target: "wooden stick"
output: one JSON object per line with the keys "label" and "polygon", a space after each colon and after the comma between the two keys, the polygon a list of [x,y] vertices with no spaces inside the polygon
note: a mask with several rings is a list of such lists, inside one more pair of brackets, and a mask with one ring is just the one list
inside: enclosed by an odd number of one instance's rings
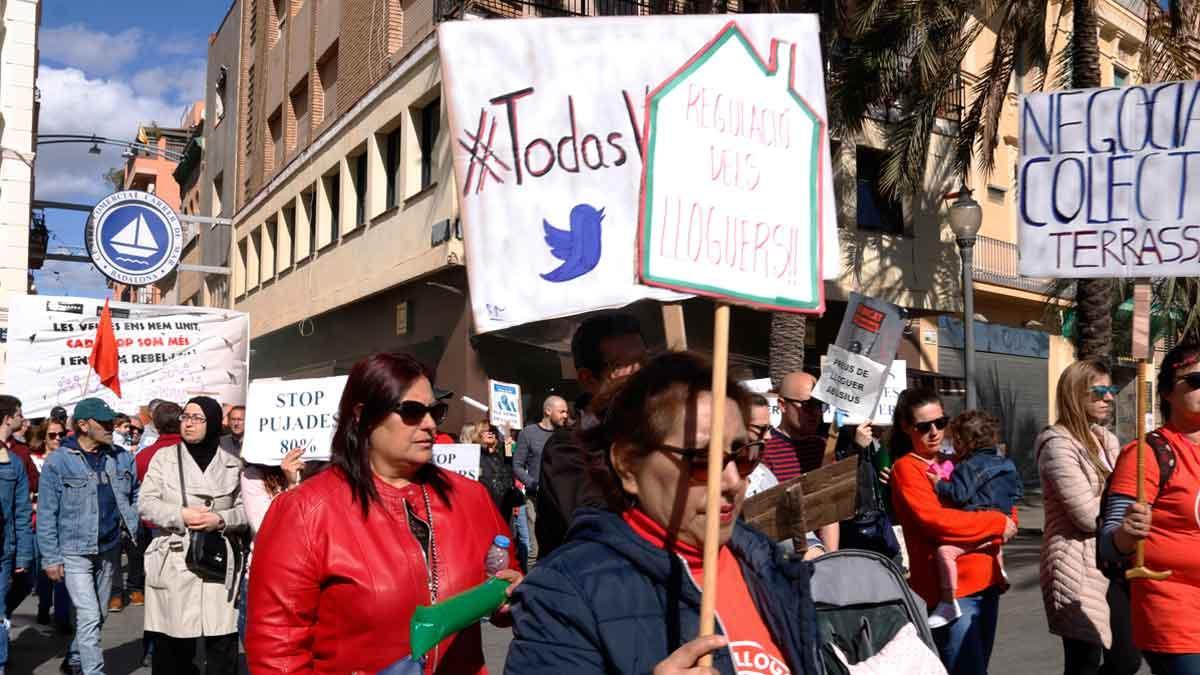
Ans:
{"label": "wooden stick", "polygon": [[[1147,501],[1144,480],[1145,476],[1146,424],[1146,404],[1147,382],[1149,371],[1149,364],[1143,357],[1138,363],[1136,390],[1137,399],[1136,414],[1137,463],[1136,468],[1137,490],[1137,503],[1146,505]],[[1171,576],[1171,571],[1157,572],[1145,567],[1145,540],[1140,540],[1136,543],[1135,565],[1125,573],[1128,580],[1141,579],[1161,580]]]}
{"label": "wooden stick", "polygon": [[[715,626],[715,611],[717,592],[721,490],[721,482],[725,445],[724,433],[727,380],[730,306],[723,304],[717,304],[714,315],[712,407],[708,462],[705,534],[703,564],[702,598],[700,616],[700,637],[713,635]],[[712,656],[710,652],[701,658],[699,665],[703,667],[712,667]]]}
{"label": "wooden stick", "polygon": [[661,311],[663,320],[665,340],[669,351],[686,351],[688,347],[685,322],[681,303],[666,303],[661,305]]}
{"label": "wooden stick", "polygon": [[90,385],[90,380],[92,375],[94,371],[94,367],[89,363],[88,369],[88,373],[81,393],[81,398],[86,397],[87,392]]}

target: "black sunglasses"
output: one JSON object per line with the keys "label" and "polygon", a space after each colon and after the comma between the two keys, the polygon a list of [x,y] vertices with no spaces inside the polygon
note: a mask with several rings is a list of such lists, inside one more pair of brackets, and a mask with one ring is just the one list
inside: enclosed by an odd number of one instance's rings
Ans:
{"label": "black sunglasses", "polygon": [[1200,372],[1193,372],[1177,378],[1176,382],[1182,382],[1188,385],[1192,391],[1200,389]]}
{"label": "black sunglasses", "polygon": [[823,410],[825,403],[818,399],[812,398],[804,400],[780,396],[780,400],[799,407],[810,412],[814,412]]}
{"label": "black sunglasses", "polygon": [[914,423],[913,427],[919,431],[923,435],[929,433],[932,427],[936,427],[939,431],[945,429],[949,422],[949,418],[947,416],[943,416],[936,419],[922,422]]}
{"label": "black sunglasses", "polygon": [[130,425],[128,433],[133,434],[139,434],[143,433],[143,429],[144,428]]}
{"label": "black sunglasses", "polygon": [[440,425],[445,419],[448,412],[448,405],[444,402],[436,402],[432,405],[428,405],[415,401],[406,400],[397,405],[395,410],[401,417],[405,424],[412,426],[419,425],[426,415],[431,416],[435,424]]}
{"label": "black sunglasses", "polygon": [[105,430],[110,432],[114,430],[115,426],[115,420],[100,421],[102,420],[91,420],[95,422]]}
{"label": "black sunglasses", "polygon": [[[746,442],[736,441],[731,444],[730,452],[724,454],[722,468],[733,461],[740,476],[745,479],[756,469],[761,461],[765,447],[765,442],[761,441]],[[662,445],[658,448],[684,457],[689,463],[691,482],[695,484],[706,483],[708,474],[708,448],[686,448],[666,445]]]}
{"label": "black sunglasses", "polygon": [[60,436],[60,435],[65,437],[65,434],[58,432],[47,432],[45,435],[48,440],[57,440]]}

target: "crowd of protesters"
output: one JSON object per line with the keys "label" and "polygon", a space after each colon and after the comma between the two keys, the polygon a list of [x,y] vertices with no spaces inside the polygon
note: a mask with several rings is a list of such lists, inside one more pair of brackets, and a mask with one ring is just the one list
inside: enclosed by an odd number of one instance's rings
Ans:
{"label": "crowd of protesters", "polygon": [[[513,557],[496,575],[510,582],[510,599],[489,620],[514,631],[505,668],[509,673],[714,672],[823,673],[831,661],[814,599],[814,558],[840,550],[868,550],[891,562],[927,609],[933,648],[948,674],[988,673],[1003,595],[1010,587],[1002,547],[1015,536],[1024,484],[1001,442],[1001,421],[982,409],[951,416],[938,393],[915,388],[902,392],[893,418],[829,429],[810,373],[792,373],[779,382],[780,425],[772,426],[768,401],[729,382],[725,410],[713,409],[711,366],[691,352],[649,355],[639,322],[625,314],[605,314],[583,321],[571,344],[583,398],[571,404],[554,392],[544,398],[541,418],[523,429],[499,429],[485,420],[465,426],[459,440],[480,446],[478,482],[433,464],[452,394],[436,388],[433,373],[409,355],[374,354],[353,366],[340,401],[330,462],[305,462],[295,449],[277,467],[247,463],[242,456],[246,411],[202,396],[183,403],[153,400],[138,415],[123,416],[95,397],[30,424],[15,396],[0,396],[0,582],[10,615],[26,596],[36,592],[38,622],[74,634],[62,672],[105,673],[101,633],[107,614],[145,605],[143,653],[155,673],[190,673],[200,651],[206,673],[236,673],[240,645],[252,672],[378,672],[410,653],[409,621],[416,609],[482,583],[489,546],[516,533]],[[1107,365],[1090,359],[1069,365],[1058,383],[1055,420],[1033,442],[1045,512],[1040,577],[1048,629],[1062,640],[1065,673],[1134,674],[1146,661],[1156,675],[1200,674],[1200,643],[1186,608],[1200,607],[1196,490],[1200,480],[1200,346],[1184,343],[1165,355],[1156,384],[1164,425],[1148,434],[1144,472],[1138,473],[1135,439],[1118,439],[1109,428],[1117,389]],[[790,541],[773,542],[740,519],[746,497],[853,455],[858,458],[853,516]],[[482,638],[478,622],[440,642],[426,657],[425,673],[484,673]],[[719,508],[717,635],[699,639],[705,513]],[[706,503],[707,449],[715,415],[725,416],[719,505]],[[1172,571],[1168,578],[1125,581],[1141,545],[1147,569]],[[0,623],[0,674],[8,656],[8,621]],[[704,655],[712,655],[712,671],[694,670]],[[1147,503],[1137,503],[1139,474]]]}

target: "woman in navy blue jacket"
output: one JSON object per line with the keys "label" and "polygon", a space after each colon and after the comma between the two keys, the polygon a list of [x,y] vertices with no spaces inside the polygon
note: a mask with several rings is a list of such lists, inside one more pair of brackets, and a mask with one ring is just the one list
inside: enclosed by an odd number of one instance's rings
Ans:
{"label": "woman in navy blue jacket", "polygon": [[721,520],[717,635],[698,640],[706,498],[706,461],[712,415],[711,366],[700,356],[673,352],[655,358],[625,382],[591,441],[608,449],[605,467],[596,467],[595,479],[607,485],[611,499],[610,510],[580,509],[565,544],[538,565],[513,595],[514,634],[506,664],[506,674],[673,673],[692,669],[701,655],[712,652],[715,672],[731,675],[739,671],[800,675],[821,673],[815,611],[809,590],[810,566],[782,556],[769,538],[738,521],[748,476],[759,463],[763,444],[749,441],[745,423],[749,400],[742,387],[729,383],[723,444],[727,449],[722,474],[720,510]]}

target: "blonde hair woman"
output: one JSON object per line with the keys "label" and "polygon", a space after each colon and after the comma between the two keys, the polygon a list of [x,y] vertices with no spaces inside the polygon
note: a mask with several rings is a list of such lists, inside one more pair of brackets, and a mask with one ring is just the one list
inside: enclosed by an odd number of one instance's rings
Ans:
{"label": "blonde hair woman", "polygon": [[1036,442],[1038,466],[1044,497],[1045,521],[1041,555],[1040,580],[1050,632],[1063,638],[1065,674],[1103,673],[1117,675],[1137,673],[1142,658],[1132,643],[1128,589],[1124,583],[1111,582],[1097,569],[1095,532],[1104,486],[1115,465],[1121,448],[1118,439],[1103,425],[1111,415],[1115,392],[1108,367],[1098,360],[1083,360],[1070,365],[1060,376],[1057,393],[1057,423],[1041,432]]}

